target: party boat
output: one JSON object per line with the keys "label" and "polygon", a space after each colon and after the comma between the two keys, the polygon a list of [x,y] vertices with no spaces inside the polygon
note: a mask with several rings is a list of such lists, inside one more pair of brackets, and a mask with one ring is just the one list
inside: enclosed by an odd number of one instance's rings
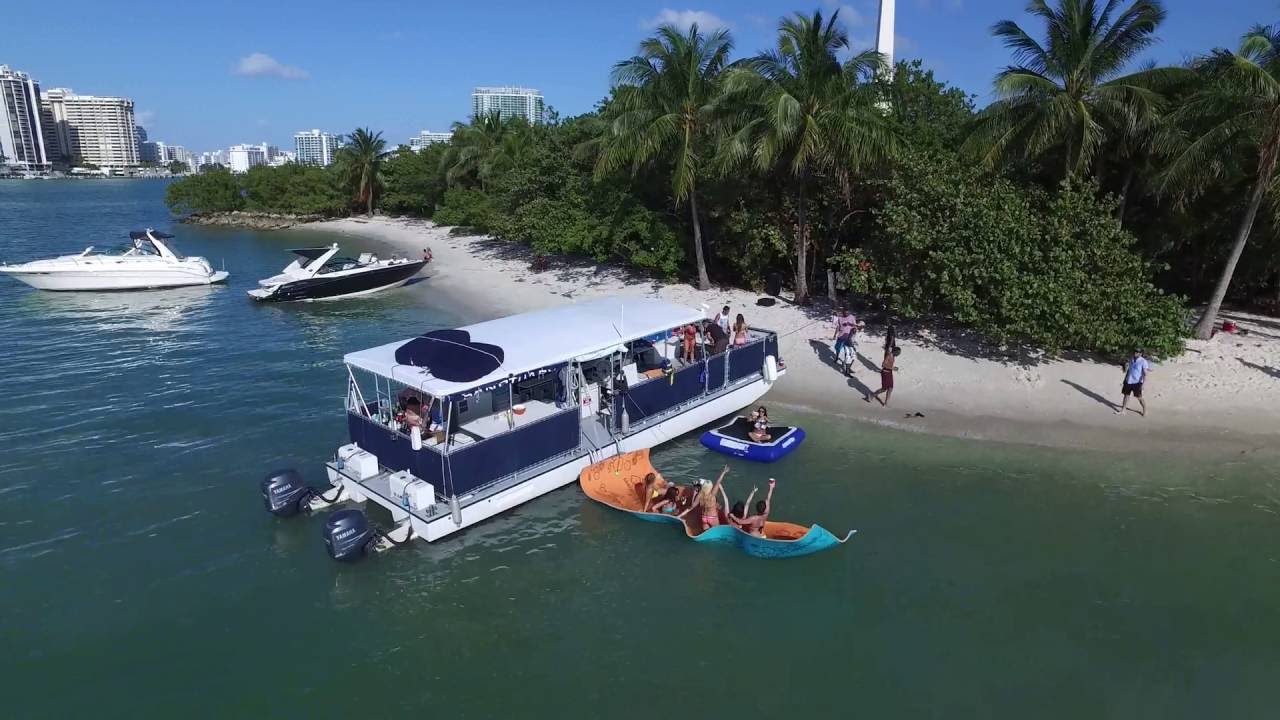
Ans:
{"label": "party boat", "polygon": [[749,342],[717,354],[701,346],[694,360],[678,360],[675,330],[704,322],[704,311],[647,298],[629,297],[586,301],[426,334],[345,355],[347,378],[346,415],[349,439],[326,466],[329,488],[311,488],[294,469],[274,472],[263,479],[260,487],[267,510],[282,516],[354,502],[379,505],[391,514],[391,528],[376,528],[361,509],[346,507],[329,516],[323,536],[333,558],[348,561],[416,538],[436,541],[575,481],[585,468],[606,458],[654,446],[732,414],[762,397],[785,372],[775,332],[751,328]]}

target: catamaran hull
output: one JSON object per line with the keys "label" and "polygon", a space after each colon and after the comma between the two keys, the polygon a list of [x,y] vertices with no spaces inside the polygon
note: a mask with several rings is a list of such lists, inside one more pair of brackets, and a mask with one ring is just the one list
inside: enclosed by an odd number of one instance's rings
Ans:
{"label": "catamaran hull", "polygon": [[460,523],[455,523],[450,514],[425,519],[417,514],[411,514],[394,499],[385,485],[361,482],[338,472],[330,464],[330,480],[343,486],[345,496],[357,501],[371,501],[387,509],[397,524],[408,519],[416,536],[427,541],[437,540],[476,524],[552,491],[577,482],[581,472],[591,464],[618,454],[653,447],[732,414],[755,402],[771,388],[772,384],[760,378],[609,445],[589,455],[579,456],[494,495],[460,508]]}
{"label": "catamaran hull", "polygon": [[229,274],[224,271],[205,273],[194,270],[186,271],[180,268],[142,271],[111,271],[99,272],[80,270],[25,270],[17,268],[0,268],[0,272],[16,279],[36,289],[51,291],[122,291],[172,288],[215,284],[225,282]]}
{"label": "catamaran hull", "polygon": [[415,276],[426,263],[422,261],[403,263],[336,277],[319,276],[287,283],[269,288],[261,288],[248,291],[249,296],[256,301],[268,302],[333,300],[370,294],[394,288],[403,285]]}

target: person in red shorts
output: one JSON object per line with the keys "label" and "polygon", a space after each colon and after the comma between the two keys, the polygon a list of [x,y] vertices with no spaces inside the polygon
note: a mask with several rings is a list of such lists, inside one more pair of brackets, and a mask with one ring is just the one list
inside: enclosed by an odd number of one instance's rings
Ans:
{"label": "person in red shorts", "polygon": [[[881,388],[873,393],[864,397],[865,401],[869,402],[873,396],[881,402],[882,406],[887,407],[894,387],[894,374],[896,370],[896,359],[901,353],[900,348],[895,345],[891,350],[887,350],[882,361],[881,374]],[[879,397],[883,394],[883,400]]]}

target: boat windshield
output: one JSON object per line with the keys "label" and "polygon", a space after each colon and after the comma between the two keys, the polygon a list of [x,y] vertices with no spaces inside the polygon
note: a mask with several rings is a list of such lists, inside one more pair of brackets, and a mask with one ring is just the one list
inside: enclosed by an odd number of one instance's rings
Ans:
{"label": "boat windshield", "polygon": [[347,257],[335,257],[326,262],[319,270],[317,274],[322,274],[354,269],[363,266],[357,260]]}

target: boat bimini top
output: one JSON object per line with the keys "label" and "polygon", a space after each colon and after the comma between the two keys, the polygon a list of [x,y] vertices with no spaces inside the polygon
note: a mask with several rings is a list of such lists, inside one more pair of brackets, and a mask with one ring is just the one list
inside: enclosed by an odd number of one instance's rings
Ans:
{"label": "boat bimini top", "polygon": [[576,359],[583,360],[622,350],[627,341],[669,332],[673,328],[701,321],[705,316],[702,310],[642,297],[607,297],[491,320],[451,330],[438,330],[413,338],[347,354],[343,359],[346,364],[407,385],[434,396],[447,396]]}

